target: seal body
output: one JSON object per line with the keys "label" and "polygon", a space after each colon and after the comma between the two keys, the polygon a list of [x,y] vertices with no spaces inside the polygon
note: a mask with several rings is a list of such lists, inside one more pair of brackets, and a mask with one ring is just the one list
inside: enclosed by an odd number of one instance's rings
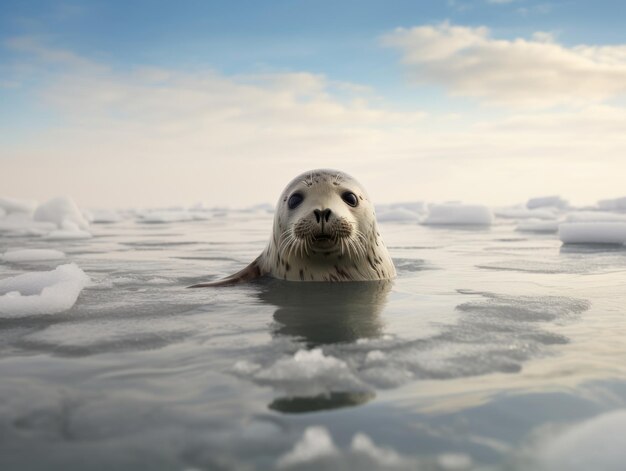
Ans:
{"label": "seal body", "polygon": [[374,208],[365,190],[354,178],[340,171],[321,169],[303,173],[292,180],[281,194],[276,207],[272,235],[267,246],[260,256],[246,268],[231,276],[215,282],[202,283],[192,287],[217,286],[241,282],[265,275],[289,281],[328,282],[383,280],[395,277],[396,271],[391,258],[385,246],[377,226]]}

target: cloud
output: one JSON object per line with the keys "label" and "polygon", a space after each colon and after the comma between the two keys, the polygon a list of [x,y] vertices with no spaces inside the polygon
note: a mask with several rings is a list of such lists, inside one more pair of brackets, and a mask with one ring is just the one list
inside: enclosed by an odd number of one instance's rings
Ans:
{"label": "cloud", "polygon": [[411,80],[417,83],[431,83],[442,85],[451,95],[476,98],[489,104],[534,108],[546,108],[561,105],[571,105],[578,106],[605,101],[624,94],[626,90],[626,45],[606,46],[593,46],[583,45],[568,47],[554,42],[549,34],[537,33],[530,39],[519,38],[512,40],[494,39],[487,27],[465,27],[444,23],[434,26],[421,26],[409,29],[399,29],[383,37],[383,44],[401,50],[402,61]]}
{"label": "cloud", "polygon": [[[486,114],[475,108],[468,112],[434,111],[391,106],[363,84],[341,83],[326,76],[305,71],[228,75],[215,71],[136,66],[122,69],[27,38],[11,42],[20,55],[6,68],[35,78],[21,85],[20,94],[27,95],[55,119],[14,131],[9,128],[0,147],[0,187],[6,195],[45,199],[61,194],[71,194],[81,205],[108,206],[192,204],[201,200],[208,204],[237,206],[273,201],[288,180],[306,169],[323,167],[340,168],[362,180],[377,203],[414,199],[443,200],[453,199],[498,204],[516,203],[536,194],[559,193],[576,202],[622,195],[623,187],[626,111],[617,106],[591,104],[576,109],[499,111]],[[465,28],[451,42],[439,43],[425,51],[435,59],[452,55],[464,43],[481,41],[474,29]],[[612,49],[604,52],[607,62],[617,60]],[[17,77],[8,73],[4,79],[11,84]]]}

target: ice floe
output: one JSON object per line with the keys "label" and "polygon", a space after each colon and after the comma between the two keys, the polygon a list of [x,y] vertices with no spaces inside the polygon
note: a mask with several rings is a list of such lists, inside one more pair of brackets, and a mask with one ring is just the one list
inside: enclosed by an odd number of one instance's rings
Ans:
{"label": "ice floe", "polygon": [[57,260],[65,258],[65,253],[57,250],[47,249],[19,249],[17,250],[11,250],[6,252],[0,256],[0,260],[7,262],[17,263],[38,261]]}
{"label": "ice floe", "polygon": [[33,220],[31,214],[25,213],[11,213],[0,220],[0,232],[4,232],[19,236],[38,236],[46,234],[57,228],[56,224],[48,222],[38,222]]}
{"label": "ice floe", "polygon": [[613,199],[606,199],[598,201],[597,205],[599,209],[607,211],[626,211],[626,197],[622,197]]}
{"label": "ice floe", "polygon": [[433,204],[429,206],[429,214],[422,224],[433,225],[465,225],[490,226],[493,221],[493,213],[489,207],[482,205],[470,205],[458,203],[446,203],[442,204]]}
{"label": "ice floe", "polygon": [[31,272],[0,280],[0,317],[20,317],[33,315],[52,314],[68,310],[74,305],[81,291],[90,281],[89,277],[75,264],[64,264],[51,271],[41,272]]}
{"label": "ice floe", "polygon": [[547,208],[529,209],[525,207],[515,206],[517,207],[507,207],[494,209],[494,214],[498,217],[508,219],[528,219],[551,220],[555,219],[556,216],[554,208]]}
{"label": "ice floe", "polygon": [[548,196],[531,198],[528,200],[526,205],[528,209],[532,209],[550,207],[561,209],[564,209],[568,207],[568,202],[557,195],[551,195],[553,196]]}
{"label": "ice floe", "polygon": [[403,222],[416,223],[420,221],[421,215],[415,212],[408,209],[402,208],[395,208],[393,209],[383,210],[378,213],[377,218],[378,222]]}
{"label": "ice floe", "polygon": [[257,364],[244,361],[237,362],[234,367],[235,373],[246,376],[250,376],[257,383],[272,386],[283,391],[292,396],[310,396],[327,393],[338,390],[364,391],[368,389],[353,373],[346,363],[330,355],[326,356],[321,349],[317,348],[309,351],[300,349],[293,357],[284,357],[277,360],[274,364],[263,367]]}
{"label": "ice floe", "polygon": [[626,222],[626,214],[622,214],[600,211],[577,211],[569,213],[565,219],[565,222]]}
{"label": "ice floe", "polygon": [[182,209],[154,210],[141,212],[139,215],[139,221],[146,223],[168,223],[201,220],[206,220],[211,218],[211,214],[204,211],[190,211],[180,208]]}
{"label": "ice floe", "polygon": [[0,208],[2,208],[6,214],[19,213],[27,213],[29,214],[33,212],[37,206],[37,203],[33,201],[21,199],[4,197],[0,197]]}
{"label": "ice floe", "polygon": [[560,224],[559,229],[559,238],[565,244],[610,244],[617,245],[626,243],[626,222],[570,222]]}
{"label": "ice floe", "polygon": [[90,211],[90,218],[92,223],[100,223],[104,224],[115,223],[122,221],[123,219],[122,215],[118,211],[112,210],[100,209]]}
{"label": "ice floe", "polygon": [[80,229],[87,229],[89,224],[74,201],[68,197],[56,197],[38,206],[33,215],[35,221],[56,223],[59,228],[63,228],[65,223],[71,223]]}

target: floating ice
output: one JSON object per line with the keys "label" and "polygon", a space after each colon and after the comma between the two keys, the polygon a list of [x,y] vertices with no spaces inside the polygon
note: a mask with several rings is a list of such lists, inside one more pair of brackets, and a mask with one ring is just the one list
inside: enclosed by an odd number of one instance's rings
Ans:
{"label": "floating ice", "polygon": [[596,211],[581,211],[568,214],[566,218],[565,222],[626,222],[626,214],[617,214],[608,212]]}
{"label": "floating ice", "polygon": [[33,201],[13,198],[2,197],[0,200],[0,208],[4,210],[4,212],[8,214],[17,213],[26,213],[30,214],[36,209],[37,203]]}
{"label": "floating ice", "polygon": [[622,409],[600,415],[575,426],[556,438],[548,442],[539,455],[539,460],[543,468],[556,471],[565,470],[569,471],[599,469],[606,471],[623,471],[626,460],[626,449],[624,445],[624,436],[626,436],[626,410]]}
{"label": "floating ice", "polygon": [[147,223],[166,223],[181,222],[197,220],[206,220],[211,218],[210,214],[204,211],[189,211],[182,209],[169,209],[167,210],[157,210],[147,211],[139,214],[140,221]]}
{"label": "floating ice", "polygon": [[523,207],[510,207],[508,208],[498,208],[494,209],[494,214],[498,217],[509,219],[530,219],[551,220],[556,218],[556,216],[553,208],[530,209]]}
{"label": "floating ice", "polygon": [[57,313],[70,309],[75,303],[80,292],[90,281],[88,276],[74,264],[66,264],[58,267],[54,270],[45,272],[33,272],[20,275],[0,281],[0,317],[20,317],[24,316]]}
{"label": "floating ice", "polygon": [[417,223],[420,219],[420,214],[417,213],[408,209],[400,208],[384,210],[377,215],[377,220],[380,222],[413,222]]}
{"label": "floating ice", "polygon": [[493,220],[493,216],[492,212],[487,206],[479,205],[468,205],[457,203],[446,203],[442,204],[432,204],[429,208],[429,214],[423,223],[429,225],[473,225],[488,226],[492,224]]}
{"label": "floating ice", "polygon": [[519,223],[515,230],[519,232],[547,233],[554,233],[558,232],[560,222],[556,220],[527,220]]}
{"label": "floating ice", "polygon": [[538,197],[529,199],[526,205],[528,209],[542,208],[547,207],[552,207],[562,209],[568,208],[568,202],[557,195],[552,196]]}
{"label": "floating ice", "polygon": [[597,205],[599,209],[609,211],[626,211],[626,197],[622,197],[613,199],[607,199],[598,201]]}
{"label": "floating ice", "polygon": [[421,214],[425,214],[428,209],[426,203],[422,201],[417,201],[415,202],[404,202],[379,205],[376,206],[376,210],[382,212],[391,210],[400,209],[408,210],[414,213]]}
{"label": "floating ice", "polygon": [[114,223],[119,222],[123,219],[121,215],[116,211],[112,210],[105,210],[99,209],[101,210],[91,210],[91,221],[94,223]]}
{"label": "floating ice", "polygon": [[13,213],[10,213],[0,220],[0,232],[6,232],[13,233],[17,235],[43,235],[57,228],[56,224],[48,222],[41,222],[33,221],[32,216],[27,213],[22,213],[17,212]]}
{"label": "floating ice", "polygon": [[559,236],[561,241],[565,244],[622,244],[626,243],[626,222],[587,222],[585,223],[562,223],[559,227]]}
{"label": "floating ice", "polygon": [[23,249],[21,250],[13,250],[5,252],[0,258],[2,261],[16,263],[37,261],[56,260],[63,259],[66,255],[62,252],[57,250],[47,249]]}
{"label": "floating ice", "polygon": [[65,223],[72,223],[80,229],[87,229],[89,224],[77,206],[71,198],[67,197],[58,197],[41,204],[35,211],[33,217],[34,221],[54,222],[59,228],[68,229],[63,227]]}
{"label": "floating ice", "polygon": [[71,221],[65,220],[62,224],[60,230],[52,231],[43,238],[50,240],[73,240],[88,239],[92,237],[91,233],[82,230],[75,224]]}
{"label": "floating ice", "polygon": [[234,368],[237,373],[251,376],[254,381],[260,384],[269,385],[282,390],[293,396],[309,396],[328,393],[334,391],[364,391],[368,389],[354,374],[346,363],[332,356],[325,356],[321,349],[317,348],[310,351],[300,350],[292,357],[283,357],[273,364],[264,367],[246,362],[238,362]]}

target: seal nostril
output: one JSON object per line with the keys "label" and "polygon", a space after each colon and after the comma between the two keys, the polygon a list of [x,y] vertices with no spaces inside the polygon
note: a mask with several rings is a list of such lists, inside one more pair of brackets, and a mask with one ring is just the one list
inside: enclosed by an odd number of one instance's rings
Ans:
{"label": "seal nostril", "polygon": [[331,214],[331,210],[329,209],[320,210],[316,208],[313,212],[315,216],[317,222],[319,223],[323,220],[328,223]]}

